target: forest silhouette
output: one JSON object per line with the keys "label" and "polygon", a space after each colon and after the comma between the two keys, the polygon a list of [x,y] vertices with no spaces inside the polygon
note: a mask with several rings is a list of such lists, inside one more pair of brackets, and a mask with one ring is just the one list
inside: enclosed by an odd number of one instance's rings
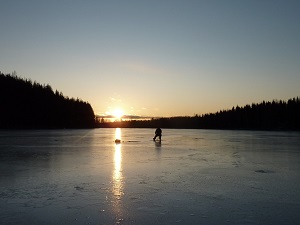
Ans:
{"label": "forest silhouette", "polygon": [[192,117],[188,116],[182,116],[166,118],[157,118],[146,121],[133,120],[129,121],[103,122],[102,123],[98,122],[97,127],[109,127],[132,128],[154,128],[158,127],[165,128],[188,129],[228,129],[251,130],[300,130],[300,101],[299,97],[288,100],[287,102],[280,100],[274,100],[271,102],[266,102],[264,101],[258,104],[247,105],[243,107],[236,106],[229,110],[222,110],[218,112],[201,115],[196,115]]}
{"label": "forest silhouette", "polygon": [[154,128],[158,127],[165,128],[190,129],[234,129],[257,130],[300,130],[300,101],[299,97],[293,98],[287,101],[277,100],[270,102],[253,103],[242,107],[237,106],[230,109],[207,114],[190,116],[183,116],[164,118],[154,118],[150,120],[131,120],[125,121],[107,122],[100,120],[95,120],[95,116],[92,108],[90,104],[79,99],[65,97],[62,92],[57,91],[53,91],[50,85],[42,85],[27,79],[23,79],[15,75],[0,73],[0,129],[50,129],[73,128],[113,128],[117,127],[124,128]]}
{"label": "forest silhouette", "polygon": [[50,85],[42,85],[36,82],[29,80],[20,78],[15,75],[6,74],[0,73],[0,129],[49,129],[72,128],[93,128],[95,125],[95,118],[93,110],[90,104],[77,98],[77,99],[66,97],[59,91],[53,91]]}

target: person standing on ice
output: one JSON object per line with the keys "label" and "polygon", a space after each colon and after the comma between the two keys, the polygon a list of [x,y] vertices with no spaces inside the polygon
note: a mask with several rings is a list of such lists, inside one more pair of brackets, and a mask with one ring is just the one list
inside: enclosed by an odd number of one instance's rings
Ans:
{"label": "person standing on ice", "polygon": [[153,139],[155,141],[158,136],[160,141],[161,141],[162,131],[160,128],[157,128],[155,131],[155,135]]}

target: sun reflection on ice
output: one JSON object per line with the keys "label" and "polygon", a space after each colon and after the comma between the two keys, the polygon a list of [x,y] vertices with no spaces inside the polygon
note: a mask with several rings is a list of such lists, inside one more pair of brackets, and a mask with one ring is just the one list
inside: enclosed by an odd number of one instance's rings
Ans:
{"label": "sun reflection on ice", "polygon": [[[124,178],[122,172],[122,155],[121,142],[115,144],[114,159],[113,183],[112,187],[113,197],[114,198],[113,203],[114,210],[117,221],[116,220],[117,224],[121,220],[123,220],[121,200],[124,194],[124,185],[123,187],[124,182]],[[115,134],[115,138],[119,140],[121,140],[121,130],[120,128],[116,128]]]}
{"label": "sun reflection on ice", "polygon": [[122,165],[122,157],[121,148],[121,144],[116,144],[115,148],[114,159],[114,163],[113,182],[113,189],[114,195],[120,199],[124,193],[123,192],[123,184]]}

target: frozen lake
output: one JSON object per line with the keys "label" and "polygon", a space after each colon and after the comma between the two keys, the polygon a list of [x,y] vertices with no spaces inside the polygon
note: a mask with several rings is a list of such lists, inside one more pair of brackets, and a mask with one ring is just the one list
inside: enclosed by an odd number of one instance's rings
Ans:
{"label": "frozen lake", "polygon": [[[11,131],[0,131],[0,224],[28,224],[32,225],[83,224],[134,224],[138,225],[181,224],[267,224],[294,225],[300,223],[300,132],[229,131],[207,130],[181,130],[163,129],[162,142],[153,142],[154,129],[95,129],[90,130]],[[114,144],[116,137],[122,140],[121,144]]]}

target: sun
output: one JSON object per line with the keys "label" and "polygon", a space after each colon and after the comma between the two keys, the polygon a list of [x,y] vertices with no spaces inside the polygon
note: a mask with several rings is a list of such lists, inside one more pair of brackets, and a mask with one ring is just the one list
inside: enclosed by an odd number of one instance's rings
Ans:
{"label": "sun", "polygon": [[124,114],[123,115],[123,110],[119,108],[117,109],[115,109],[112,114],[116,119],[120,120],[121,118]]}

